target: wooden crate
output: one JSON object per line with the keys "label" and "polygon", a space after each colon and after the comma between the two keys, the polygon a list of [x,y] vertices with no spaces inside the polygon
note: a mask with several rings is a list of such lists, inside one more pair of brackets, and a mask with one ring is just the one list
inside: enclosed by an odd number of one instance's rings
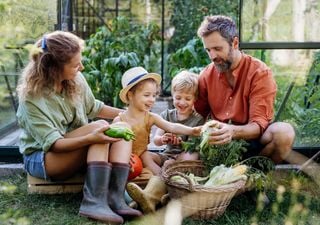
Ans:
{"label": "wooden crate", "polygon": [[37,194],[53,194],[72,193],[76,193],[81,192],[83,187],[84,181],[84,175],[82,175],[78,174],[71,178],[64,181],[56,181],[54,182],[41,179],[33,177],[28,174],[27,176],[28,188],[28,193],[32,194],[36,193]]}

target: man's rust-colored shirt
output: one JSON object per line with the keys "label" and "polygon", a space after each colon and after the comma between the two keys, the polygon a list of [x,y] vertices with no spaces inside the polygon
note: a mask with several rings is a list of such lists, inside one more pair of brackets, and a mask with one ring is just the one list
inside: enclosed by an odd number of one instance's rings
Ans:
{"label": "man's rust-colored shirt", "polygon": [[221,73],[215,68],[214,63],[209,64],[201,73],[199,79],[199,97],[195,104],[196,111],[206,118],[210,113],[212,118],[223,122],[228,122],[231,120],[232,124],[241,125],[247,124],[253,122],[257,123],[261,129],[261,133],[265,130],[272,119],[274,114],[274,104],[276,92],[276,84],[273,78],[272,71],[264,63],[257,59],[243,53],[240,63],[232,72],[235,79],[235,84],[234,89],[229,85],[225,75]]}

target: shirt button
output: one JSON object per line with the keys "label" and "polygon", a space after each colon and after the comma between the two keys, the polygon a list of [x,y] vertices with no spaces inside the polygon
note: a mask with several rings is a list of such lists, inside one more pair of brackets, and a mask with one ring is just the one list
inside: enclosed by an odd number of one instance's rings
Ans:
{"label": "shirt button", "polygon": [[229,114],[227,111],[226,115],[228,116]]}

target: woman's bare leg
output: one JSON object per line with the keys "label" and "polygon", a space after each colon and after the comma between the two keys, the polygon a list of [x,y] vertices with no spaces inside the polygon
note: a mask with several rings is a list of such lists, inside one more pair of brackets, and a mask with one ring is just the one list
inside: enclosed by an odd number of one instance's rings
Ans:
{"label": "woman's bare leg", "polygon": [[[48,151],[45,155],[45,164],[47,175],[52,178],[57,179],[64,179],[73,175],[74,174],[86,165],[87,161],[108,161],[108,144],[94,144],[96,145],[87,146],[77,150],[68,152],[58,152],[60,153]],[[81,127],[65,135],[65,138],[76,137],[86,135],[99,128],[106,125],[107,122],[103,120],[99,120],[91,123],[87,125]]]}

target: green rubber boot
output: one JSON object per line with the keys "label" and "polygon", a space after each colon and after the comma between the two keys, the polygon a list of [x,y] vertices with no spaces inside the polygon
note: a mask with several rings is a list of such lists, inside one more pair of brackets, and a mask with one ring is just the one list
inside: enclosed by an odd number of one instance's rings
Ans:
{"label": "green rubber boot", "polygon": [[82,216],[108,223],[121,224],[124,222],[122,217],[121,217],[112,211],[108,204],[109,181],[110,179],[111,167],[109,163],[101,162],[90,162],[88,165],[86,177],[83,189],[83,199],[80,207],[79,214]]}

